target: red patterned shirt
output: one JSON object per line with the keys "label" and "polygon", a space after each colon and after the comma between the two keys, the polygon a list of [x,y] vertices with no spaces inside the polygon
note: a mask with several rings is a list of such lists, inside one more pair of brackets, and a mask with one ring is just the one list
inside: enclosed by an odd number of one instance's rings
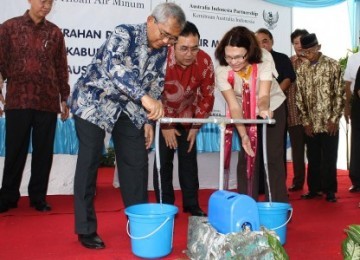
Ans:
{"label": "red patterned shirt", "polygon": [[214,100],[214,88],[215,84],[214,79],[214,69],[212,61],[208,54],[201,50],[199,51],[193,64],[184,68],[175,63],[174,47],[169,48],[164,91],[162,95],[162,100],[164,107],[166,117],[177,118],[207,118],[210,114],[213,108]]}
{"label": "red patterned shirt", "polygon": [[66,101],[70,92],[70,88],[68,82],[68,72],[66,52],[64,38],[59,28],[55,25],[45,19],[38,24],[34,23],[27,12],[22,16],[13,18],[3,23],[0,27],[0,72],[5,80],[7,80],[6,88],[6,104],[5,109],[32,109],[60,113],[60,101]]}

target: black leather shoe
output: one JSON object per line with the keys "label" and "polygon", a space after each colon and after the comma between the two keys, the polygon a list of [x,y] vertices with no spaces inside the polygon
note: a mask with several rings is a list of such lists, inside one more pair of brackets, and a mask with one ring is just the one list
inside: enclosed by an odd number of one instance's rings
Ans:
{"label": "black leather shoe", "polygon": [[17,208],[17,203],[15,202],[11,203],[7,203],[3,202],[0,201],[0,213],[2,213],[6,212],[10,209],[13,208]]}
{"label": "black leather shoe", "polygon": [[317,198],[322,196],[322,194],[318,192],[308,192],[308,193],[301,195],[302,200],[303,199],[308,199],[306,200],[311,199]]}
{"label": "black leather shoe", "polygon": [[330,192],[326,194],[326,201],[331,202],[337,202],[337,198],[335,197],[335,193]]}
{"label": "black leather shoe", "polygon": [[96,232],[89,234],[80,234],[78,235],[78,239],[84,247],[91,249],[101,249],[105,248],[105,245],[101,238],[100,238]]}
{"label": "black leather shoe", "polygon": [[183,211],[186,213],[190,213],[192,216],[196,216],[205,217],[207,216],[207,214],[201,210],[198,206],[193,206],[189,207],[184,207]]}
{"label": "black leather shoe", "polygon": [[349,188],[349,192],[354,193],[360,192],[360,186],[353,185]]}
{"label": "black leather shoe", "polygon": [[47,212],[52,210],[51,206],[45,201],[41,201],[37,202],[30,202],[30,207],[34,207],[37,211],[43,212]]}
{"label": "black leather shoe", "polygon": [[288,191],[293,192],[298,191],[303,189],[304,188],[299,186],[293,185],[289,187],[288,190]]}

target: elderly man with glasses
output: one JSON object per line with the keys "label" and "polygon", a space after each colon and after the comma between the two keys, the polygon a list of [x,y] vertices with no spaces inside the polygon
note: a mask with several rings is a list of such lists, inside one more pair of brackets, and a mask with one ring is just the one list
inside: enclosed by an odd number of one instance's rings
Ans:
{"label": "elderly man with glasses", "polygon": [[[167,61],[167,67],[164,91],[162,95],[165,116],[175,118],[207,118],[212,110],[214,101],[214,69],[210,56],[199,48],[200,35],[195,25],[188,21],[184,29],[178,38],[176,43],[169,50]],[[206,216],[206,213],[201,210],[198,200],[198,192],[199,186],[197,161],[196,138],[200,125],[194,124],[172,124],[168,125],[162,124],[161,129],[160,141],[161,185],[162,190],[161,194],[163,203],[174,204],[175,200],[174,191],[172,182],[173,176],[173,160],[175,151],[177,151],[179,166],[179,180],[182,193],[183,210],[194,216]],[[156,166],[154,166],[154,188],[156,192],[156,198],[160,202],[159,186]]]}
{"label": "elderly man with glasses", "polygon": [[320,52],[321,46],[318,42],[316,35],[312,33],[301,37],[302,55],[308,60],[301,64],[297,71],[297,79],[296,83],[298,88],[296,103],[300,112],[300,117],[305,130],[306,138],[308,165],[308,173],[307,180],[309,192],[302,195],[302,199],[312,199],[321,197],[321,192],[325,193],[327,202],[336,202],[337,182],[336,174],[337,170],[337,157],[339,137],[339,121],[342,115],[344,107],[344,86],[342,78],[340,65],[337,61],[324,55]]}
{"label": "elderly man with glasses", "polygon": [[133,25],[123,24],[116,27],[112,34],[100,48],[93,60],[88,66],[85,74],[81,76],[75,85],[73,94],[70,101],[79,143],[79,151],[75,174],[74,192],[75,212],[75,231],[81,244],[85,247],[95,249],[100,249],[106,246],[97,233],[97,222],[94,205],[97,172],[103,150],[105,131],[112,134],[116,157],[121,194],[125,207],[141,203],[146,203],[148,199],[147,189],[148,185],[148,152],[154,137],[153,122],[164,115],[163,107],[160,98],[164,85],[164,79],[168,46],[175,43],[186,22],[185,14],[179,6],[173,3],[162,3],[155,7],[145,23]]}

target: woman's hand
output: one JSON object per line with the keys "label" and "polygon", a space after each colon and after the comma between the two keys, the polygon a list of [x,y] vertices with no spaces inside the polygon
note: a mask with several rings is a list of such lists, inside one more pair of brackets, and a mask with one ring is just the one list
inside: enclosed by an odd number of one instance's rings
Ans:
{"label": "woman's hand", "polygon": [[265,110],[259,111],[259,116],[263,118],[264,119],[270,118],[269,119],[273,118],[273,110],[272,112],[269,108],[268,110]]}
{"label": "woman's hand", "polygon": [[251,144],[249,136],[247,134],[241,137],[242,146],[245,151],[249,156],[254,157],[255,155],[255,154],[251,147]]}

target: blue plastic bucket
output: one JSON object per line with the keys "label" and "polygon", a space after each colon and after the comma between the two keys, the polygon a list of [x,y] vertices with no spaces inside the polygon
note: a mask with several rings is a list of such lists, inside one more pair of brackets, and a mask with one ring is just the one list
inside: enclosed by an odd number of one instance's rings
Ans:
{"label": "blue plastic bucket", "polygon": [[[292,216],[293,210],[290,204],[286,203],[272,202],[273,203],[267,202],[259,202],[257,203],[259,214],[259,220],[260,224],[270,230],[274,230],[279,237],[282,245],[284,245],[286,241],[286,232],[287,224],[290,220]],[[289,213],[290,210],[290,215]]]}
{"label": "blue plastic bucket", "polygon": [[165,204],[147,203],[149,204],[141,204],[130,206],[125,209],[125,213],[129,218],[127,228],[127,232],[131,239],[131,244],[132,252],[137,256],[144,258],[157,258],[169,255],[172,249],[173,239],[174,217],[178,210],[177,206]]}

